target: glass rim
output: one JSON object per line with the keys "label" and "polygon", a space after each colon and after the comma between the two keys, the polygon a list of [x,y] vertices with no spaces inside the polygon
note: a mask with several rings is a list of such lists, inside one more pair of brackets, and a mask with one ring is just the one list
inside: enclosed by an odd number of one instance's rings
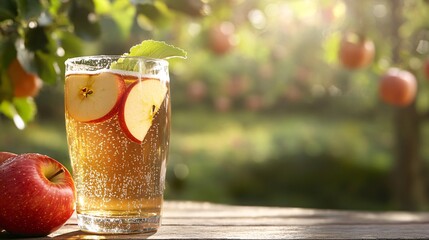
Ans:
{"label": "glass rim", "polygon": [[168,67],[169,63],[168,61],[164,59],[147,57],[141,56],[133,56],[113,55],[86,55],[88,56],[83,56],[73,57],[66,59],[65,64],[73,64],[79,61],[86,60],[103,60],[101,59],[116,60],[121,58],[130,59],[141,59],[145,61],[148,61],[157,62]]}

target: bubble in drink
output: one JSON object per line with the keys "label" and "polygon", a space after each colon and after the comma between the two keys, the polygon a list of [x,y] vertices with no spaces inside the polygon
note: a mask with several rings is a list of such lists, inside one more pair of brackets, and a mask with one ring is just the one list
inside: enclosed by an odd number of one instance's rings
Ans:
{"label": "bubble in drink", "polygon": [[[71,71],[67,73],[65,81],[65,110],[67,137],[74,176],[77,188],[77,210],[78,218],[86,224],[90,222],[100,225],[100,229],[82,229],[94,232],[126,232],[156,230],[159,226],[165,181],[165,168],[168,150],[170,127],[170,112],[169,81],[156,76],[150,76],[121,71],[101,70],[92,72],[78,71]],[[115,220],[102,222],[107,218]],[[140,229],[143,224],[145,229]]]}

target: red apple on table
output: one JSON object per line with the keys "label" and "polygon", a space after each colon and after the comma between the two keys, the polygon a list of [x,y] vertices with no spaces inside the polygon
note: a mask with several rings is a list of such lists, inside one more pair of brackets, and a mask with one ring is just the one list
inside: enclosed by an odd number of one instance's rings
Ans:
{"label": "red apple on table", "polygon": [[47,156],[34,153],[28,153],[15,156],[9,161],[4,162],[0,167],[0,226],[8,232],[15,235],[24,236],[45,236],[58,229],[70,218],[74,211],[75,201],[75,187],[72,177],[66,168],[61,164],[55,160]]}
{"label": "red apple on table", "polygon": [[15,153],[7,152],[0,152],[0,165],[8,159],[15,156],[17,155]]}
{"label": "red apple on table", "polygon": [[[13,157],[17,155],[15,153],[7,152],[0,152],[0,165],[8,159]],[[0,232],[3,229],[0,225]]]}
{"label": "red apple on table", "polygon": [[407,106],[414,101],[417,90],[417,83],[416,79],[413,74],[407,71],[396,68],[390,68],[381,78],[379,88],[379,94],[382,100],[387,103],[396,106]]}

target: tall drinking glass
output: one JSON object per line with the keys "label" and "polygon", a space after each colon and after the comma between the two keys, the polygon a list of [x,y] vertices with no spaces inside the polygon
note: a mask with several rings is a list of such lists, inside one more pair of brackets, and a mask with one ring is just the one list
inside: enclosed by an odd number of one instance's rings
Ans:
{"label": "tall drinking glass", "polygon": [[68,59],[65,63],[66,67],[65,78],[65,116],[68,145],[77,192],[77,212],[78,224],[83,231],[98,233],[135,233],[156,231],[160,225],[161,212],[165,182],[166,164],[168,154],[170,127],[170,97],[168,64],[165,60],[136,57],[110,56],[89,56]]}

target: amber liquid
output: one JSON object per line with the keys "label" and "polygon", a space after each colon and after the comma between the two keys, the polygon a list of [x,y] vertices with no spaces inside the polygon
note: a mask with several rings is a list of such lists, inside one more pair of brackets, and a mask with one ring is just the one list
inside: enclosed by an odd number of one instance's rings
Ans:
{"label": "amber liquid", "polygon": [[[168,151],[170,124],[170,112],[169,89],[159,110],[154,117],[152,124],[142,143],[133,142],[126,136],[121,128],[117,113],[109,119],[98,123],[86,123],[75,120],[65,110],[66,126],[69,150],[77,192],[77,214],[100,217],[110,217],[144,219],[154,219],[155,228],[159,227],[159,221],[163,199],[166,165]],[[133,81],[141,81],[134,77],[123,77],[128,87]],[[66,76],[66,81],[70,80]]]}

